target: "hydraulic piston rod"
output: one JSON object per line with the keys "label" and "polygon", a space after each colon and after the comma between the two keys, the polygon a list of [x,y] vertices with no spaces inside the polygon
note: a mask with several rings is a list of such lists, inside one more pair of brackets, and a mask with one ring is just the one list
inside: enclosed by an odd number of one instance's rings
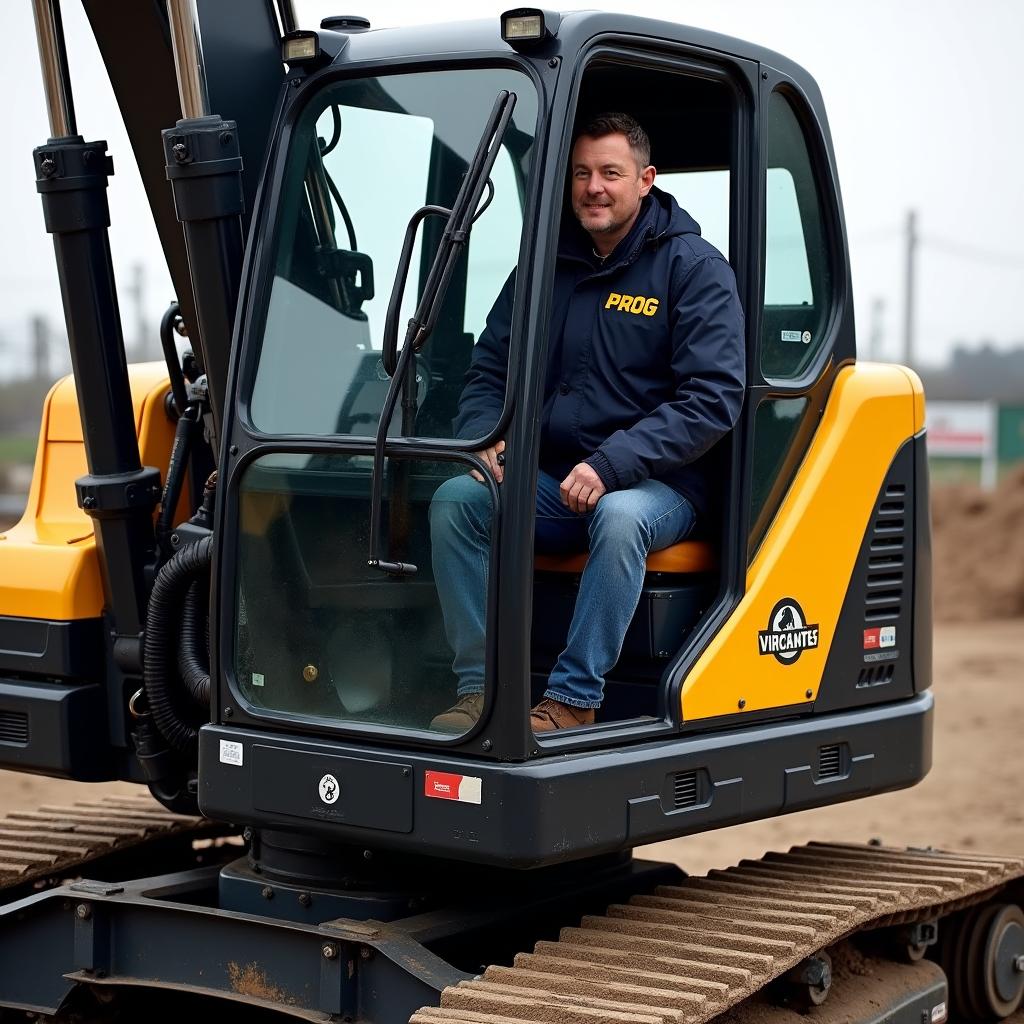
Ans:
{"label": "hydraulic piston rod", "polygon": [[176,75],[183,119],[205,117],[209,112],[209,103],[195,0],[168,0],[167,5]]}
{"label": "hydraulic piston rod", "polygon": [[41,67],[50,126],[50,137],[55,139],[78,135],[69,77],[64,38],[60,13],[59,0],[33,0],[33,6]]}

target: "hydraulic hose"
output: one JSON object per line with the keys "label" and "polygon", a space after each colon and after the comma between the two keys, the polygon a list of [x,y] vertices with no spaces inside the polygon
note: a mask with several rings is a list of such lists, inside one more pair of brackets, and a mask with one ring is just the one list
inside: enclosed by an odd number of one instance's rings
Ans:
{"label": "hydraulic hose", "polygon": [[180,644],[177,661],[178,670],[181,680],[195,705],[204,711],[210,707],[210,687],[208,609],[209,581],[205,576],[191,583],[186,594],[182,615],[180,635]]}
{"label": "hydraulic hose", "polygon": [[[198,729],[180,710],[176,655],[188,592],[197,581],[207,575],[211,564],[213,537],[205,537],[179,551],[163,566],[158,574],[150,596],[144,641],[144,686],[150,711],[160,732],[174,749],[185,750],[192,746],[198,738]],[[193,694],[205,695],[207,706],[209,699],[209,672],[203,673],[192,657],[189,690]],[[189,621],[190,635],[194,636],[196,630],[194,608]]]}

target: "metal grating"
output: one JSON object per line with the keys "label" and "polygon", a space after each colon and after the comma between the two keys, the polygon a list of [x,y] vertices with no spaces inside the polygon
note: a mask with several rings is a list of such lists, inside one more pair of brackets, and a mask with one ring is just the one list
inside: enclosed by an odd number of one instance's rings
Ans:
{"label": "metal grating", "polygon": [[818,768],[818,779],[837,777],[842,774],[842,762],[841,749],[839,745],[834,745],[820,748],[819,747]]}
{"label": "metal grating", "polygon": [[675,773],[673,780],[673,808],[678,809],[697,805],[699,801],[699,787],[697,771]]}
{"label": "metal grating", "polygon": [[892,483],[887,486],[877,507],[871,533],[866,584],[864,619],[866,623],[894,622],[901,614],[904,591],[905,548],[907,543],[907,523],[906,484]]}
{"label": "metal grating", "polygon": [[891,662],[875,665],[862,669],[858,678],[857,687],[861,688],[886,684],[893,680],[895,672],[895,665]]}
{"label": "metal grating", "polygon": [[28,744],[29,738],[29,719],[27,713],[14,711],[0,711],[0,743],[24,746]]}

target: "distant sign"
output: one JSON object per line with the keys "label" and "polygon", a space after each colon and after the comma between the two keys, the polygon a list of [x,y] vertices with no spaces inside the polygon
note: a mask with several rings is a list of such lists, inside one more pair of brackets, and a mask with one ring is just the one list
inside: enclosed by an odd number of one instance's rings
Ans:
{"label": "distant sign", "polygon": [[994,403],[981,402],[933,401],[927,404],[926,422],[928,454],[942,456],[985,457],[994,451],[996,436],[996,422]]}
{"label": "distant sign", "polygon": [[934,401],[926,405],[927,448],[930,456],[978,458],[982,461],[981,476],[983,486],[991,488],[995,484],[997,472],[997,406],[994,402]]}

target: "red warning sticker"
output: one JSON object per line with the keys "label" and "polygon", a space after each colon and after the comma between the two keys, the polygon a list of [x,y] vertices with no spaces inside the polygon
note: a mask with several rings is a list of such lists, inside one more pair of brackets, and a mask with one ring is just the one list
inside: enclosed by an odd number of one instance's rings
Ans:
{"label": "red warning sticker", "polygon": [[427,770],[425,774],[425,796],[437,799],[451,800],[476,804],[480,804],[482,797],[482,779],[478,777],[472,777],[449,773]]}
{"label": "red warning sticker", "polygon": [[864,629],[864,637],[863,646],[865,650],[874,650],[879,648],[880,644],[880,627]]}

